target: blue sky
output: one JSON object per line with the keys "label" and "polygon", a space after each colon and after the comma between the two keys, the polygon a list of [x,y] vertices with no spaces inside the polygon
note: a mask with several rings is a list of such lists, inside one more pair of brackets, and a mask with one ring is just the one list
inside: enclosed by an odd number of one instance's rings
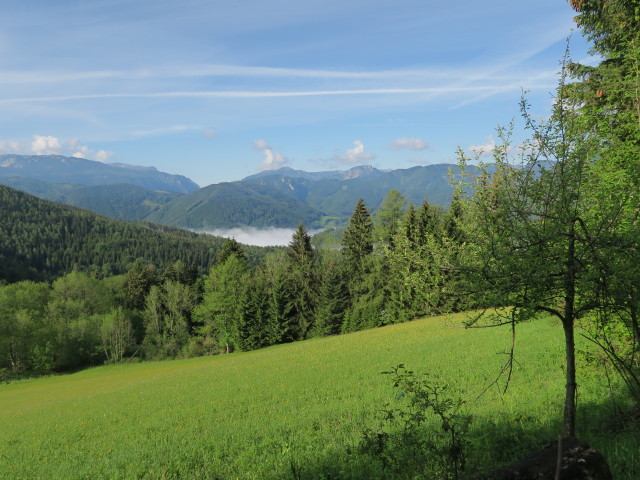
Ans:
{"label": "blue sky", "polygon": [[[186,175],[201,185],[241,179],[263,169],[284,166],[311,171],[345,169],[365,163],[386,169],[456,161],[455,148],[492,147],[495,127],[517,117],[521,91],[526,90],[536,116],[548,114],[566,41],[573,27],[573,11],[564,0],[438,2],[431,0],[325,0],[321,1],[263,0],[3,0],[0,22],[0,153],[56,153],[106,161],[155,166],[160,170]],[[588,61],[588,46],[577,31],[571,38],[571,56],[577,61]]]}

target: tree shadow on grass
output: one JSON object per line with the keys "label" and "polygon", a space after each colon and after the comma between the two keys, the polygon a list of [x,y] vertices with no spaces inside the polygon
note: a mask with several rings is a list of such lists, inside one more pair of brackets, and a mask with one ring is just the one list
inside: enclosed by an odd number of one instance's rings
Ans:
{"label": "tree shadow on grass", "polygon": [[[555,418],[548,426],[541,425],[536,418],[520,415],[509,417],[499,410],[493,418],[474,418],[468,436],[471,446],[467,455],[467,467],[462,478],[475,478],[521,459],[531,453],[547,446],[556,440],[562,425],[562,417]],[[635,480],[640,478],[640,418],[630,415],[618,416],[608,398],[598,402],[583,403],[578,405],[578,437],[601,452],[607,461],[616,480]],[[359,479],[424,478],[438,480],[432,476],[423,476],[410,468],[395,474],[384,468],[380,459],[360,452],[357,445],[345,446],[344,450],[332,452],[320,457],[291,457],[291,471],[273,478],[292,479]]]}

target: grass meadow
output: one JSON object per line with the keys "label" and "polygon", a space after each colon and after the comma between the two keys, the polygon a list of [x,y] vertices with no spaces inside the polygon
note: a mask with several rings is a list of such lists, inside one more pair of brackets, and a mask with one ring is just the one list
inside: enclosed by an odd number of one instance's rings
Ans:
{"label": "grass meadow", "polygon": [[[273,347],[252,352],[182,360],[107,366],[64,375],[0,384],[0,478],[208,478],[374,478],[381,475],[370,460],[355,453],[364,428],[374,425],[379,408],[395,397],[388,377],[379,373],[403,362],[411,370],[432,372],[461,390],[474,419],[470,433],[473,444],[471,466],[485,469],[515,460],[521,454],[556,438],[561,426],[564,377],[562,329],[548,319],[519,326],[517,333],[516,366],[509,390],[505,394],[495,385],[477,399],[500,372],[510,343],[510,329],[494,328],[467,330],[446,325],[461,321],[461,316],[424,319],[367,331]],[[603,378],[579,371],[579,436],[604,453],[618,480],[640,478],[640,437],[634,429],[613,431],[601,427],[612,411],[610,393]]]}

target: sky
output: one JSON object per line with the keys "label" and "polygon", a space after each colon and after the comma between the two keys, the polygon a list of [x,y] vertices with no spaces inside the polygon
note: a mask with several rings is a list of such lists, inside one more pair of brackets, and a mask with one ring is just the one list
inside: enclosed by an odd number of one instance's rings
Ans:
{"label": "sky", "polygon": [[[591,64],[587,43],[574,28],[572,8],[563,0],[510,1],[354,0],[1,0],[0,31],[0,153],[73,155],[95,160],[157,167],[161,171],[188,176],[201,186],[240,179],[263,170],[286,166],[306,171],[343,170],[365,163],[386,170],[438,163],[456,163],[456,149],[490,151],[496,140],[495,128],[519,117],[519,103],[524,90],[535,116],[544,117],[550,110],[568,37],[572,59]],[[526,135],[517,125],[515,137]]]}

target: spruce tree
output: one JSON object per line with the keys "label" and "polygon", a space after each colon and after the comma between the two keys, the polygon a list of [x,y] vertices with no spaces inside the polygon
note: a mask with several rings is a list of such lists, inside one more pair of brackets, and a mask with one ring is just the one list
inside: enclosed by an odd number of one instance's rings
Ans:
{"label": "spruce tree", "polygon": [[348,273],[353,281],[360,281],[367,271],[366,262],[367,257],[373,252],[373,239],[372,237],[373,229],[369,211],[362,198],[360,198],[356,205],[343,236],[342,243],[342,251],[347,267]]}
{"label": "spruce tree", "polygon": [[393,248],[393,240],[398,230],[404,214],[403,209],[406,204],[406,200],[402,194],[396,189],[392,189],[386,195],[376,213],[377,220],[378,240],[384,245]]}
{"label": "spruce tree", "polygon": [[292,297],[292,313],[295,319],[296,338],[305,339],[309,334],[314,322],[318,298],[319,280],[318,270],[315,258],[315,253],[311,245],[311,239],[302,222],[293,235],[287,251],[287,275]]}
{"label": "spruce tree", "polygon": [[239,258],[246,261],[246,257],[244,252],[241,246],[236,240],[232,238],[228,238],[222,246],[222,248],[217,257],[217,264],[223,264],[230,257],[228,256],[234,255]]}
{"label": "spruce tree", "polygon": [[338,266],[333,265],[329,267],[320,291],[316,321],[313,330],[313,336],[323,336],[339,334],[342,328],[343,321],[345,312],[349,304],[349,295],[344,274]]}

